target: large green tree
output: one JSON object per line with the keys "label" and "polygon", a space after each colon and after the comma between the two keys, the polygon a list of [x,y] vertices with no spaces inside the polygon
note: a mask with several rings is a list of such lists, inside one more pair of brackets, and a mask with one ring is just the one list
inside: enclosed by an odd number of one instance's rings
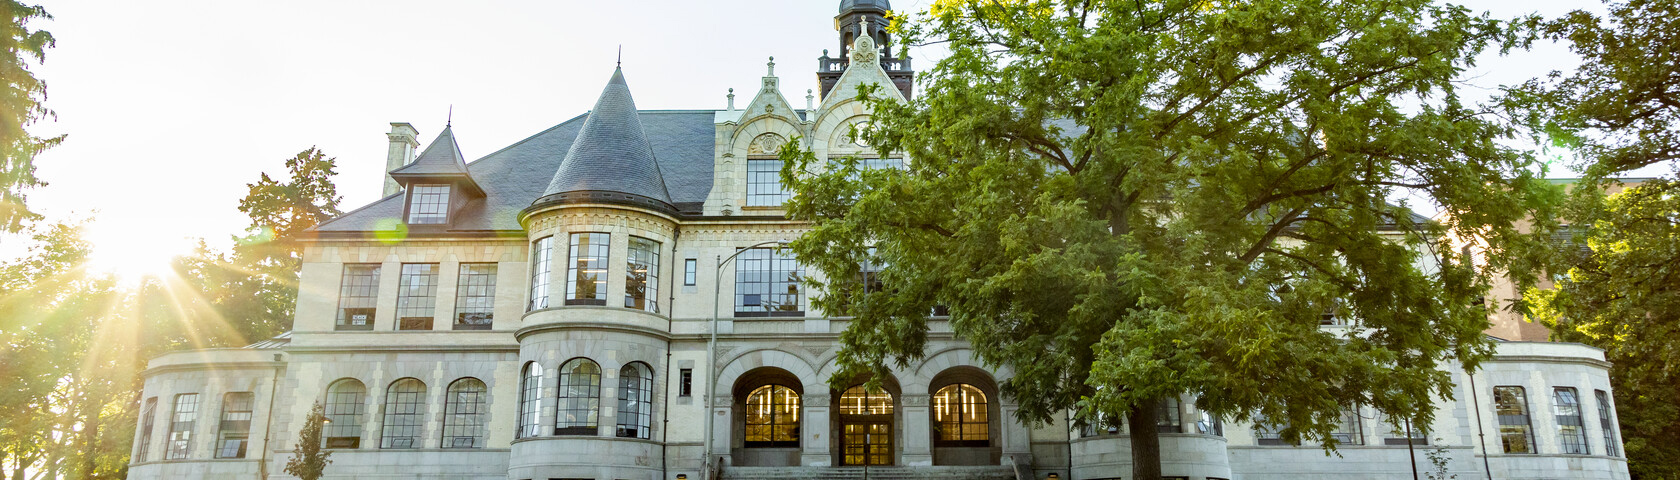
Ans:
{"label": "large green tree", "polygon": [[38,64],[45,60],[45,50],[55,45],[55,39],[50,33],[28,27],[32,20],[52,18],[42,7],[24,4],[13,0],[0,0],[0,52],[0,103],[0,231],[18,233],[25,221],[39,217],[26,207],[24,190],[44,184],[35,175],[34,158],[40,152],[62,142],[64,136],[45,138],[32,135],[25,127],[52,115],[52,111],[41,105],[46,97],[46,85],[29,70],[31,63]]}
{"label": "large green tree", "polygon": [[[1509,42],[1507,26],[1456,7],[1423,0],[1357,1],[1272,0],[1242,1],[943,0],[901,27],[907,44],[940,42],[952,51],[919,79],[922,95],[907,103],[875,102],[868,144],[909,159],[905,170],[869,170],[856,158],[816,158],[793,143],[784,149],[784,180],[797,193],[786,207],[793,217],[813,222],[813,229],[792,245],[802,260],[829,273],[815,302],[826,311],[856,315],[843,334],[839,378],[905,364],[924,353],[930,308],[947,305],[953,332],[972,343],[981,361],[1014,371],[1000,388],[1019,403],[1022,420],[1047,421],[1073,408],[1081,422],[1122,417],[1131,428],[1134,479],[1159,479],[1158,400],[1185,393],[1198,395],[1197,407],[1231,419],[1270,418],[1286,441],[1318,440],[1333,448],[1332,433],[1346,404],[1370,405],[1418,425],[1431,425],[1434,398],[1452,396],[1451,369],[1474,368],[1488,353],[1483,296],[1493,271],[1508,271],[1527,282],[1543,242],[1512,226],[1529,215],[1546,225],[1559,195],[1536,176],[1534,161],[1497,143],[1513,132],[1459,99],[1454,82],[1483,50]],[[1485,265],[1471,265],[1446,239],[1451,236],[1486,238]],[[1423,221],[1391,198],[1427,197],[1443,212],[1438,221]],[[1346,330],[1325,330],[1319,325],[1326,311],[1352,321]],[[868,282],[856,273],[865,261],[888,267]]]}
{"label": "large green tree", "polygon": [[1526,295],[1537,319],[1553,327],[1558,339],[1583,342],[1604,348],[1612,366],[1611,373],[1630,472],[1641,479],[1680,479],[1680,445],[1673,440],[1680,436],[1680,407],[1673,398],[1680,389],[1680,367],[1674,364],[1680,352],[1680,298],[1680,182],[1660,178],[1604,198],[1599,209],[1582,212],[1588,220],[1577,225],[1579,234],[1564,244],[1555,288],[1529,290]]}

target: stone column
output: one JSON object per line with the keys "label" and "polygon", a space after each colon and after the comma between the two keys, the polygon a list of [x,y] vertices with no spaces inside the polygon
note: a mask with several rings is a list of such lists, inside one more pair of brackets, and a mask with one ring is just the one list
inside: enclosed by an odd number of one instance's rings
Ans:
{"label": "stone column", "polygon": [[1018,420],[1016,413],[1020,408],[1016,403],[1006,402],[1000,405],[1000,410],[1003,417],[1000,422],[1002,427],[1001,450],[1004,457],[1014,456],[1017,463],[1026,463],[1031,461],[1030,429]]}
{"label": "stone column", "polygon": [[929,396],[924,394],[904,394],[902,398],[903,413],[902,417],[903,421],[899,428],[901,432],[901,463],[906,466],[932,466],[932,462]]}
{"label": "stone column", "polygon": [[[419,144],[416,137],[418,133],[411,124],[403,122],[394,122],[390,124],[393,129],[387,135],[389,142],[387,164],[385,171],[389,172],[407,165],[414,159],[415,151]],[[400,191],[400,185],[387,174],[384,183],[383,196],[389,196]]]}
{"label": "stone column", "polygon": [[727,394],[713,395],[713,404],[711,408],[711,417],[709,421],[713,422],[712,439],[712,451],[708,454],[713,458],[730,456],[731,451],[732,425],[731,413],[733,398]]}
{"label": "stone column", "polygon": [[832,429],[830,418],[830,395],[823,394],[808,393],[800,398],[803,405],[801,416],[801,466],[833,466],[833,458],[830,446],[835,433]]}

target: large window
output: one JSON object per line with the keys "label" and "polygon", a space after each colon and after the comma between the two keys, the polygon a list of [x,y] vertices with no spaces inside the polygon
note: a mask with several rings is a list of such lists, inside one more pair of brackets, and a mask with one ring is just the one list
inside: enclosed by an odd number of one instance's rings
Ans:
{"label": "large window", "polygon": [[1364,445],[1363,425],[1358,406],[1344,406],[1340,422],[1336,430],[1332,431],[1332,435],[1341,445]]}
{"label": "large window", "polygon": [[336,330],[372,330],[377,302],[378,286],[381,267],[377,264],[346,264],[342,274]]}
{"label": "large window", "polygon": [[747,169],[747,206],[780,207],[790,196],[782,186],[780,176],[783,163],[779,158],[750,158],[746,161]]}
{"label": "large window", "polygon": [[1161,399],[1157,414],[1157,431],[1160,433],[1182,433],[1181,400],[1176,397],[1169,397]]}
{"label": "large window", "polygon": [[460,265],[457,284],[457,294],[454,326],[454,330],[486,330],[492,327],[496,284],[498,265],[493,263],[465,263]]}
{"label": "large window", "polygon": [[1604,440],[1606,455],[1614,457],[1619,455],[1616,435],[1618,428],[1612,417],[1609,395],[1603,390],[1595,390],[1595,394],[1600,425]]}
{"label": "large window", "polygon": [[569,262],[567,266],[566,305],[606,305],[607,275],[609,253],[610,235],[606,233],[574,233],[570,235]]}
{"label": "large window", "polygon": [[657,295],[660,243],[643,238],[631,236],[629,242],[627,261],[625,307],[652,312],[658,312]]}
{"label": "large window", "polygon": [[420,439],[425,416],[425,406],[426,386],[419,379],[405,378],[395,381],[387,388],[384,405],[381,440],[381,448],[392,449],[401,449],[418,448],[422,446]]}
{"label": "large window", "polygon": [[890,393],[880,390],[866,390],[863,385],[857,385],[848,389],[841,394],[838,404],[840,415],[891,415],[894,411],[893,397]]}
{"label": "large window", "polygon": [[224,394],[217,444],[216,458],[245,458],[253,414],[254,396],[252,392],[232,392]]}
{"label": "large window", "polygon": [[187,393],[175,395],[168,440],[168,446],[165,459],[183,459],[188,458],[191,448],[192,436],[195,426],[198,409],[198,393]]}
{"label": "large window", "polygon": [[446,185],[414,185],[410,189],[408,224],[443,224],[447,222],[450,187]]}
{"label": "large window", "polygon": [[1409,420],[1395,417],[1379,411],[1377,419],[1379,427],[1383,433],[1383,441],[1385,445],[1401,446],[1408,445],[1420,446],[1429,444],[1428,435],[1421,426],[1411,424]]}
{"label": "large window", "polygon": [[1582,412],[1577,389],[1570,387],[1555,387],[1553,391],[1553,414],[1557,425],[1561,449],[1563,454],[1577,454],[1584,455],[1589,454],[1589,448],[1587,444]]}
{"label": "large window", "polygon": [[800,395],[790,388],[779,385],[764,385],[755,389],[748,395],[745,406],[745,416],[744,447],[750,448],[765,447],[782,447],[797,448],[799,444],[799,429]]}
{"label": "large window", "polygon": [[352,379],[343,379],[334,383],[329,387],[323,414],[329,422],[323,426],[324,448],[358,449],[362,433],[366,391],[364,386],[360,381]]}
{"label": "large window", "polygon": [[1285,429],[1290,425],[1285,421],[1280,421],[1272,419],[1262,414],[1255,414],[1253,418],[1253,431],[1258,445],[1288,445],[1282,438],[1281,433]]}
{"label": "large window", "polygon": [[535,362],[529,362],[522,373],[521,384],[521,392],[518,423],[517,438],[525,438],[536,437],[538,433],[543,371],[541,365]]}
{"label": "large window", "polygon": [[600,397],[600,367],[594,362],[585,358],[575,358],[562,365],[559,371],[559,388],[555,435],[597,435]]}
{"label": "large window", "polygon": [[767,316],[804,316],[801,280],[803,276],[802,267],[790,252],[783,252],[769,248],[756,248],[740,254],[736,261],[735,316],[740,317]]}
{"label": "large window", "polygon": [[531,288],[527,311],[549,307],[549,288],[552,259],[552,249],[553,237],[543,237],[532,244],[531,277]]}
{"label": "large window", "polygon": [[398,328],[402,330],[432,330],[435,314],[438,264],[403,264],[400,277],[397,306]]}
{"label": "large window", "polygon": [[442,448],[484,448],[487,387],[482,381],[470,377],[457,380],[449,385],[446,390],[442,440],[440,444]]}
{"label": "large window", "polygon": [[151,397],[146,400],[140,415],[141,424],[139,430],[138,444],[134,456],[136,463],[148,461],[149,449],[152,442],[152,434],[154,426],[155,414],[157,403],[157,397]]}
{"label": "large window", "polygon": [[626,364],[620,372],[618,414],[617,436],[627,438],[649,439],[651,435],[651,424],[653,377],[651,368],[640,362]]}
{"label": "large window", "polygon": [[1495,386],[1494,391],[1495,413],[1498,420],[1500,437],[1504,453],[1521,454],[1530,454],[1537,453],[1530,420],[1529,408],[1524,387],[1518,386]]}
{"label": "large window", "polygon": [[940,388],[932,398],[935,427],[935,445],[946,447],[984,447],[990,445],[989,428],[989,407],[987,396],[977,387],[967,384],[953,384]]}

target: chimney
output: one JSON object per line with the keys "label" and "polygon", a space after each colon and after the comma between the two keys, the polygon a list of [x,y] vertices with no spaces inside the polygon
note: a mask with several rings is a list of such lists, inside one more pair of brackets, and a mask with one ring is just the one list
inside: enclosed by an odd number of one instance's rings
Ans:
{"label": "chimney", "polygon": [[[419,143],[416,138],[418,134],[417,130],[410,124],[405,122],[393,122],[391,132],[387,134],[389,142],[386,171],[390,172],[407,165],[413,161]],[[392,177],[386,175],[384,185],[383,196],[389,196],[400,191],[401,187]]]}

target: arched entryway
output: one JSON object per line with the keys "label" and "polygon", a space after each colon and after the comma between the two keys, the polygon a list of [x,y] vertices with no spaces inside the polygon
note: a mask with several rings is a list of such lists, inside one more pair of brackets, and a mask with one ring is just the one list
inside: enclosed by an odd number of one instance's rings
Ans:
{"label": "arched entryway", "polygon": [[835,394],[833,405],[837,464],[847,466],[874,466],[895,465],[900,444],[898,398],[901,391],[895,380],[888,379],[880,389],[868,389],[862,381]]}
{"label": "arched entryway", "polygon": [[800,430],[802,411],[803,383],[788,370],[772,367],[761,367],[746,372],[736,382],[733,389],[732,448],[733,464],[743,466],[794,466],[800,464]]}
{"label": "arched entryway", "polygon": [[1001,454],[1000,432],[1001,428],[1001,414],[997,386],[991,375],[981,369],[967,366],[958,366],[943,371],[936,375],[929,384],[929,416],[934,465],[999,465]]}

